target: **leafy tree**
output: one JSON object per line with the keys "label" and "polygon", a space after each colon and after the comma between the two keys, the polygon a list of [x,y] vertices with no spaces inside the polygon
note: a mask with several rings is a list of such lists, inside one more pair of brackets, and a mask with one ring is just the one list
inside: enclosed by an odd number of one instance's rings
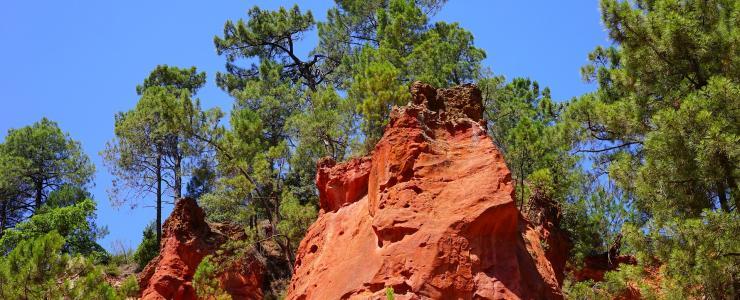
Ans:
{"label": "leafy tree", "polygon": [[193,285],[199,298],[206,299],[212,299],[216,300],[225,299],[232,299],[232,297],[222,289],[218,277],[221,270],[219,268],[218,263],[214,262],[214,258],[212,255],[208,255],[199,264],[193,277]]}
{"label": "leafy tree", "polygon": [[72,139],[59,128],[57,124],[47,119],[43,119],[33,125],[9,131],[4,143],[0,144],[0,207],[0,244],[2,253],[9,253],[19,241],[45,234],[53,230],[58,230],[69,241],[65,246],[65,251],[87,255],[95,253],[101,255],[105,252],[95,241],[105,234],[105,229],[97,227],[94,222],[95,212],[95,203],[84,188],[91,180],[94,167],[87,156],[82,152],[80,144]]}
{"label": "leafy tree", "polygon": [[[445,4],[447,0],[394,1],[384,0],[363,1],[351,0],[336,1],[336,7],[330,8],[327,13],[327,20],[317,24],[319,43],[315,51],[319,53],[326,53],[327,57],[341,57],[341,63],[335,66],[334,71],[331,75],[331,82],[341,89],[347,89],[356,74],[360,73],[353,67],[358,61],[358,54],[366,48],[378,48],[381,43],[379,29],[382,20],[386,25],[390,17],[399,21],[393,26],[404,31],[401,22],[415,23],[426,22],[420,19],[421,15],[432,16]],[[397,19],[398,12],[404,10],[398,8],[420,8],[405,10],[410,13]],[[407,44],[402,47],[413,47],[415,44]],[[420,26],[415,26],[412,30],[418,31]]]}
{"label": "leafy tree", "polygon": [[[337,6],[329,11],[327,22],[316,24],[310,12],[304,13],[296,6],[289,10],[284,8],[274,11],[265,11],[256,7],[249,10],[249,21],[227,22],[224,28],[224,36],[214,38],[218,53],[226,56],[228,74],[218,74],[219,85],[229,92],[244,89],[247,81],[260,78],[261,64],[270,64],[279,66],[281,77],[294,83],[301,91],[304,86],[314,93],[320,91],[322,86],[332,86],[350,94],[348,101],[353,103],[343,115],[362,118],[362,132],[368,145],[365,149],[370,149],[377,139],[392,105],[401,104],[408,100],[407,85],[417,77],[432,81],[441,87],[472,81],[479,76],[480,62],[485,56],[483,51],[472,46],[472,35],[455,24],[438,23],[433,26],[428,25],[428,16],[434,13],[445,1],[384,1],[338,1]],[[295,52],[295,46],[314,25],[318,25],[319,43],[306,59],[299,58]],[[253,64],[248,68],[236,66],[238,59],[259,58],[260,64]],[[313,93],[303,93],[301,97],[310,100]],[[325,138],[324,143],[333,144],[337,142]],[[336,148],[343,145],[332,145]]]}
{"label": "leafy tree", "polygon": [[[740,228],[740,217],[736,214],[719,211],[705,210],[700,218],[672,219],[658,228],[651,228],[646,236],[641,229],[629,224],[624,228],[625,236],[638,255],[641,269],[648,270],[656,264],[663,264],[660,270],[662,277],[661,290],[668,298],[695,297],[707,296],[714,299],[731,299],[738,296],[737,277],[740,273],[737,256],[740,255],[740,242],[735,234]],[[627,280],[638,282],[640,278],[645,278],[649,276],[644,271],[635,275],[628,276]],[[649,287],[644,287],[645,293],[649,294]]]}
{"label": "leafy tree", "polygon": [[568,117],[583,124],[578,133],[584,142],[594,145],[583,150],[601,154],[602,159],[614,164],[614,178],[623,189],[632,192],[639,208],[650,215],[675,212],[689,216],[699,216],[704,208],[714,208],[716,203],[727,212],[737,207],[736,186],[738,154],[735,145],[738,141],[738,85],[739,59],[737,48],[738,40],[730,37],[738,35],[738,8],[733,1],[638,1],[634,3],[617,1],[602,1],[602,13],[610,36],[619,48],[597,48],[590,56],[593,63],[584,67],[584,76],[599,83],[599,91],[585,96],[572,104]]}
{"label": "leafy tree", "polygon": [[[405,104],[409,100],[408,85],[415,80],[424,80],[438,87],[446,87],[457,84],[471,82],[479,78],[481,69],[480,63],[485,56],[485,52],[473,46],[473,35],[454,24],[439,22],[432,26],[428,25],[428,15],[431,11],[424,11],[424,4],[432,6],[440,4],[437,0],[424,3],[402,0],[394,0],[380,3],[375,13],[371,18],[366,11],[359,11],[355,5],[362,5],[348,0],[344,4],[351,9],[345,12],[341,9],[333,11],[336,16],[332,19],[332,11],[328,22],[322,26],[319,32],[322,43],[319,48],[328,44],[330,37],[338,37],[351,44],[357,39],[364,40],[359,45],[337,50],[354,54],[344,60],[348,77],[342,81],[347,88],[350,99],[357,105],[357,110],[361,116],[362,132],[366,139],[366,150],[371,149],[382,133],[392,106]],[[339,34],[342,29],[332,27],[344,25],[338,20],[370,18],[370,27],[359,27],[360,33],[353,32],[351,27],[344,29],[350,31]],[[321,33],[325,31],[328,36],[322,38]]]}
{"label": "leafy tree", "polygon": [[369,151],[380,138],[392,106],[404,104],[409,100],[408,85],[413,79],[409,77],[411,70],[405,65],[414,48],[413,45],[419,44],[427,22],[427,17],[413,1],[398,0],[389,2],[383,5],[376,11],[374,21],[374,43],[369,43],[356,50],[356,55],[345,60],[350,72],[351,79],[347,79],[348,93],[351,100],[356,103],[357,109],[361,117],[361,131],[365,138],[366,145],[365,150]]}
{"label": "leafy tree", "polygon": [[73,185],[83,187],[91,181],[94,170],[94,166],[83,152],[80,143],[72,139],[58,127],[57,123],[44,118],[35,124],[21,128],[9,130],[2,147],[2,161],[8,167],[4,174],[7,180],[16,180],[9,186],[16,189],[15,200],[12,205],[17,209],[21,209],[26,217],[42,207],[51,192],[65,185]]}
{"label": "leafy tree", "polygon": [[105,150],[101,153],[108,168],[115,177],[110,193],[112,203],[118,207],[131,198],[131,194],[121,195],[125,191],[134,192],[134,198],[140,198],[146,193],[153,193],[156,197],[157,225],[157,241],[161,235],[161,210],[163,191],[162,187],[163,175],[165,171],[163,166],[164,148],[163,134],[159,128],[161,110],[170,111],[169,109],[157,106],[157,96],[152,89],[143,95],[136,109],[126,112],[118,113],[115,118],[115,129],[116,139],[108,143]]}
{"label": "leafy tree", "polygon": [[[326,58],[318,55],[304,61],[296,55],[294,46],[303,33],[315,25],[311,12],[302,14],[297,6],[290,10],[282,8],[277,11],[264,11],[256,7],[248,12],[250,19],[246,22],[240,20],[235,24],[230,21],[226,23],[223,37],[216,37],[215,42],[218,53],[226,55],[228,75],[217,74],[217,83],[235,98],[234,108],[231,113],[230,129],[221,128],[222,138],[210,142],[217,149],[218,171],[222,176],[217,183],[217,190],[201,198],[201,202],[208,213],[210,220],[223,218],[230,219],[256,230],[257,219],[267,219],[276,233],[281,219],[280,211],[281,195],[289,169],[290,147],[290,136],[286,124],[293,114],[298,113],[304,104],[300,99],[305,90],[315,90],[323,80],[323,75],[316,66]],[[259,64],[253,64],[249,70],[235,65],[237,60],[252,57],[259,58]],[[288,260],[292,260],[291,241],[279,241]]]}
{"label": "leafy tree", "polygon": [[[574,162],[565,158],[564,152],[567,153],[568,144],[562,140],[558,138],[556,124],[563,106],[555,104],[551,98],[549,87],[541,91],[537,82],[522,78],[516,78],[505,85],[503,77],[493,77],[481,81],[481,86],[484,96],[486,108],[485,113],[488,120],[488,130],[498,148],[502,151],[517,183],[516,187],[519,205],[523,206],[530,193],[525,187],[525,179],[538,170],[550,170],[552,179],[559,179],[564,176],[553,176],[572,168]],[[552,188],[559,188],[565,182],[553,182]],[[566,194],[562,191],[558,191],[560,196]],[[556,166],[556,164],[567,164],[563,166]]]}
{"label": "leafy tree", "polygon": [[352,151],[360,147],[359,141],[353,135],[356,130],[356,117],[353,113],[353,103],[342,97],[333,88],[328,87],[311,94],[311,105],[300,103],[305,109],[290,116],[285,125],[289,138],[289,144],[295,145],[289,160],[290,170],[286,177],[285,189],[291,192],[291,197],[296,197],[301,204],[318,205],[318,200],[315,188],[315,177],[316,159],[328,156],[338,161],[346,159]]}
{"label": "leafy tree", "polygon": [[421,38],[421,43],[415,46],[408,59],[409,63],[410,77],[438,87],[444,87],[468,83],[479,78],[482,71],[481,61],[486,57],[485,51],[473,45],[474,39],[472,33],[460,27],[458,23],[450,23],[438,22],[431,27]]}
{"label": "leafy tree", "polygon": [[299,243],[310,225],[315,221],[317,214],[315,207],[309,203],[307,204],[301,204],[298,199],[288,192],[284,192],[282,202],[280,208],[280,212],[283,217],[277,227],[281,233],[285,234],[292,243],[291,248],[296,250]]}
{"label": "leafy tree", "polygon": [[109,143],[102,153],[104,160],[115,177],[110,195],[114,203],[119,205],[123,203],[120,199],[130,199],[129,195],[121,195],[125,191],[136,193],[133,198],[140,198],[146,193],[152,193],[156,196],[157,226],[157,241],[161,240],[161,213],[163,190],[163,182],[171,191],[175,199],[181,196],[183,172],[185,161],[198,159],[205,150],[205,143],[201,140],[207,136],[205,132],[216,124],[221,114],[217,111],[202,112],[198,99],[191,99],[191,94],[198,90],[205,82],[205,73],[197,73],[196,68],[182,69],[176,67],[158,66],[137,90],[141,97],[134,109],[117,114],[115,129],[116,139]]}
{"label": "leafy tree", "polygon": [[[629,289],[636,289],[644,299],[683,299],[687,298],[728,299],[736,299],[737,291],[733,285],[737,284],[737,252],[740,248],[740,244],[734,235],[740,227],[737,217],[723,212],[706,210],[701,219],[691,219],[684,221],[673,220],[663,227],[663,234],[651,229],[649,235],[645,235],[643,230],[631,224],[627,224],[623,231],[625,239],[629,241],[630,251],[637,251],[638,266],[621,265],[618,271],[606,272],[604,282],[596,285],[591,281],[577,283],[567,282],[564,289],[569,298],[580,299],[611,299],[620,297],[627,293]],[[651,239],[659,239],[671,246],[652,249],[655,244]]]}
{"label": "leafy tree", "polygon": [[218,157],[220,172],[225,175],[221,183],[234,190],[239,202],[246,198],[246,202],[256,204],[255,211],[275,224],[279,221],[278,211],[279,201],[278,195],[281,189],[287,164],[288,147],[285,123],[298,107],[298,92],[291,84],[281,81],[279,66],[267,63],[261,66],[260,80],[249,81],[243,90],[233,92],[236,101],[230,117],[231,129],[224,132],[222,140],[218,141]]}
{"label": "leafy tree", "polygon": [[281,74],[297,83],[303,84],[314,92],[332,70],[325,70],[319,66],[327,60],[337,60],[337,58],[319,54],[313,54],[307,59],[300,58],[296,52],[296,46],[304,33],[312,29],[316,25],[311,12],[302,13],[297,5],[290,9],[282,7],[276,11],[265,11],[256,6],[248,11],[249,21],[239,20],[235,23],[231,21],[227,21],[224,27],[224,36],[213,38],[218,54],[226,56],[228,74],[218,73],[217,78],[220,87],[228,91],[243,88],[246,80],[256,78],[260,72],[259,66],[254,64],[248,69],[234,64],[238,59],[256,57],[264,61],[273,61],[281,66]]}
{"label": "leafy tree", "polygon": [[361,126],[366,144],[365,151],[369,152],[382,135],[383,129],[387,123],[388,117],[394,105],[401,105],[411,99],[407,88],[401,83],[401,70],[388,61],[382,60],[379,50],[372,48],[365,48],[359,55],[359,61],[355,66],[358,70],[348,92],[351,101],[356,102],[358,112],[362,115]]}
{"label": "leafy tree", "polygon": [[494,143],[502,152],[515,180],[516,202],[523,214],[528,215],[533,206],[527,201],[534,195],[540,195],[553,200],[558,204],[562,214],[561,227],[569,232],[574,246],[572,254],[575,266],[587,255],[594,252],[606,251],[617,234],[628,213],[615,198],[621,196],[602,185],[600,179],[601,173],[587,170],[582,157],[571,153],[571,137],[567,135],[567,127],[561,117],[567,103],[557,103],[551,100],[549,88],[541,89],[536,81],[523,78],[515,78],[508,82],[501,76],[481,79],[478,83],[482,91],[485,108],[484,113],[488,123],[488,131]]}
{"label": "leafy tree", "polygon": [[44,213],[51,209],[70,206],[79,203],[88,199],[92,199],[92,196],[90,192],[84,189],[77,186],[69,185],[65,185],[56,190],[51,192],[44,206],[39,211],[39,213]]}
{"label": "leafy tree", "polygon": [[161,87],[173,89],[174,91],[181,90],[186,90],[191,94],[196,94],[199,89],[202,88],[206,81],[206,76],[205,72],[197,72],[196,67],[184,68],[180,68],[163,65],[158,65],[143,82],[144,83],[136,87],[137,94],[142,95],[148,87]]}
{"label": "leafy tree", "polygon": [[[737,294],[738,263],[736,238],[718,233],[736,227],[739,221],[737,187],[738,169],[738,126],[740,98],[739,78],[740,6],[734,1],[694,1],[688,0],[628,1],[602,0],[601,4],[602,18],[615,47],[597,47],[590,55],[591,63],[583,68],[584,78],[599,83],[598,91],[581,97],[569,105],[564,117],[570,135],[576,138],[576,152],[589,153],[597,168],[608,171],[608,178],[623,196],[618,198],[624,207],[632,207],[639,214],[628,221],[626,242],[646,264],[654,257],[665,267],[660,270],[666,294],[680,291],[691,296],[705,295],[715,299],[735,298]],[[641,278],[634,274],[629,280],[639,282]]]}
{"label": "leafy tree", "polygon": [[[198,98],[193,101],[190,97],[195,94],[205,84],[206,76],[205,72],[198,73],[195,67],[184,69],[159,64],[144,81],[144,83],[136,87],[138,95],[143,95],[149,89],[159,90],[163,88],[165,93],[174,95],[175,103],[164,104],[175,109],[171,115],[164,115],[161,125],[166,126],[163,138],[163,149],[165,154],[163,158],[165,169],[169,169],[172,180],[171,186],[175,198],[180,198],[182,189],[183,163],[188,157],[197,157],[204,151],[202,141],[191,136],[195,133],[199,133],[210,123],[215,121],[206,119],[208,115],[201,112]],[[173,99],[165,96],[159,100],[165,102]]]}

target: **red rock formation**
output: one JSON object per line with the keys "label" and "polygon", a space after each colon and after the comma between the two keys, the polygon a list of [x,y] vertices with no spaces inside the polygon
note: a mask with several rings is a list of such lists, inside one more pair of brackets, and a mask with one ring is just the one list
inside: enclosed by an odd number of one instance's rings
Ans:
{"label": "red rock formation", "polygon": [[[294,272],[287,299],[385,299],[385,287],[393,287],[397,299],[562,299],[559,273],[564,262],[550,262],[548,252],[543,246],[545,240],[555,236],[543,236],[544,229],[530,224],[524,220],[515,206],[511,176],[501,154],[486,133],[480,92],[475,86],[467,85],[446,89],[437,89],[416,82],[412,88],[412,104],[393,110],[389,124],[371,156],[337,165],[324,162],[319,168],[316,182],[321,193],[322,214],[309,229],[298,250]],[[367,194],[363,195],[361,185],[367,175]],[[370,168],[364,167],[369,159]]]}
{"label": "red rock formation", "polygon": [[369,158],[364,157],[362,158],[356,158],[337,166],[335,161],[330,158],[324,158],[318,162],[317,167],[316,184],[318,188],[321,208],[326,211],[335,211],[346,204],[352,203],[358,200],[367,193],[370,164]]}
{"label": "red rock formation", "polygon": [[[245,239],[246,235],[243,230],[237,227],[224,224],[210,224],[205,222],[203,210],[191,199],[178,199],[172,213],[163,226],[163,233],[159,255],[150,262],[139,275],[139,285],[142,290],[142,299],[196,299],[195,291],[192,285],[192,279],[198,265],[206,255],[212,254],[218,247],[230,239]],[[262,272],[261,265],[250,258],[245,259],[220,275],[220,283],[226,292],[239,299],[262,299]]]}
{"label": "red rock formation", "polygon": [[562,285],[565,276],[567,259],[572,246],[568,234],[560,228],[560,221],[562,216],[559,204],[541,191],[535,188],[533,193],[528,200],[523,212],[526,220],[523,224],[526,224],[525,235],[529,235],[532,241],[539,239],[544,242],[545,250],[545,257],[551,264],[559,284]]}

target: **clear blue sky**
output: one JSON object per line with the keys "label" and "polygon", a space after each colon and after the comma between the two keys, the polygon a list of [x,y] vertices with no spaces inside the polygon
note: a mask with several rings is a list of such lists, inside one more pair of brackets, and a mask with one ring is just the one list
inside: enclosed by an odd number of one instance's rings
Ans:
{"label": "clear blue sky", "polygon": [[[54,120],[75,139],[80,141],[97,168],[93,194],[98,203],[98,224],[108,226],[110,234],[99,243],[110,250],[112,241],[120,241],[133,248],[140,242],[142,228],[155,217],[155,209],[148,207],[152,200],[143,200],[137,209],[111,208],[106,191],[110,187],[111,177],[98,154],[113,137],[113,117],[116,112],[131,109],[137,100],[135,88],[156,65],[195,66],[207,72],[209,83],[199,94],[205,108],[216,106],[229,110],[232,100],[214,85],[215,73],[224,69],[224,59],[216,55],[213,40],[214,35],[221,34],[225,20],[243,18],[247,9],[255,5],[265,8],[291,6],[296,2],[223,0],[215,1],[76,1],[7,0],[0,4],[0,138],[4,138],[8,129],[28,125],[44,117]],[[476,45],[487,52],[486,64],[496,73],[507,77],[526,76],[550,87],[556,99],[565,100],[592,90],[594,86],[582,83],[578,70],[586,61],[587,54],[597,45],[609,44],[599,18],[598,1],[523,1],[519,0],[475,1],[451,0],[434,19],[460,23],[474,34]],[[324,20],[326,9],[334,4],[330,1],[298,1],[303,10],[310,9],[318,20]],[[316,42],[313,34],[306,37],[306,49]]]}

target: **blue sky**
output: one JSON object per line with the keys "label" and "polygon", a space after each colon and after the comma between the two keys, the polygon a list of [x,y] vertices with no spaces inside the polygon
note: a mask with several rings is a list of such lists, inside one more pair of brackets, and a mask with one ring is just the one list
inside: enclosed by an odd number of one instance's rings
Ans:
{"label": "blue sky", "polygon": [[[138,100],[134,89],[156,65],[195,66],[207,72],[209,81],[199,94],[204,108],[218,106],[225,110],[231,108],[232,100],[214,84],[215,73],[224,69],[224,59],[216,55],[212,37],[222,34],[224,22],[244,17],[247,9],[255,5],[268,9],[297,4],[304,10],[310,9],[318,20],[324,20],[326,9],[334,4],[330,1],[242,1],[230,0],[208,1],[76,1],[7,0],[0,4],[0,138],[4,138],[8,129],[22,127],[46,117],[58,122],[60,127],[81,143],[97,167],[93,194],[98,203],[98,224],[108,226],[110,234],[99,242],[109,250],[114,240],[134,248],[140,242],[142,228],[156,216],[150,199],[141,200],[137,209],[111,208],[106,191],[110,187],[111,177],[101,160],[99,153],[113,136],[113,117],[116,112],[131,109]],[[543,0],[475,1],[450,0],[434,19],[459,23],[474,34],[476,45],[487,52],[486,66],[508,78],[523,76],[539,81],[541,86],[550,86],[554,99],[565,100],[593,90],[595,86],[581,82],[579,68],[587,62],[587,55],[595,46],[609,43],[600,21],[597,1],[547,1]],[[305,51],[316,42],[315,33],[307,36],[304,43]]]}

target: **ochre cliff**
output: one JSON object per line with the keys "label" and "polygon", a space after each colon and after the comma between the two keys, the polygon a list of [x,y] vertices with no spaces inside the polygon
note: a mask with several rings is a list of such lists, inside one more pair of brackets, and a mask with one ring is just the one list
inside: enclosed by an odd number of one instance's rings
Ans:
{"label": "ochre cliff", "polygon": [[[221,245],[229,240],[240,240],[247,239],[243,229],[225,224],[210,224],[206,222],[204,212],[193,199],[184,198],[177,201],[172,213],[164,224],[162,240],[160,244],[160,253],[144,269],[139,275],[139,285],[142,291],[142,299],[197,299],[192,283],[193,276],[199,264],[205,256],[213,253]],[[262,299],[262,281],[263,271],[262,264],[249,257],[245,257],[236,263],[228,270],[224,270],[219,275],[220,286],[230,295],[236,299]]]}
{"label": "ochre cliff", "polygon": [[294,273],[286,299],[385,299],[386,287],[393,288],[396,299],[562,299],[560,284],[565,255],[568,245],[551,222],[541,221],[536,224],[525,221],[516,206],[511,175],[501,154],[487,134],[480,91],[475,86],[465,85],[447,89],[435,89],[428,85],[416,83],[411,87],[412,101],[406,106],[394,109],[383,136],[369,156],[338,164],[330,160],[320,162],[316,180],[321,199],[321,214],[303,239],[297,252]]}

